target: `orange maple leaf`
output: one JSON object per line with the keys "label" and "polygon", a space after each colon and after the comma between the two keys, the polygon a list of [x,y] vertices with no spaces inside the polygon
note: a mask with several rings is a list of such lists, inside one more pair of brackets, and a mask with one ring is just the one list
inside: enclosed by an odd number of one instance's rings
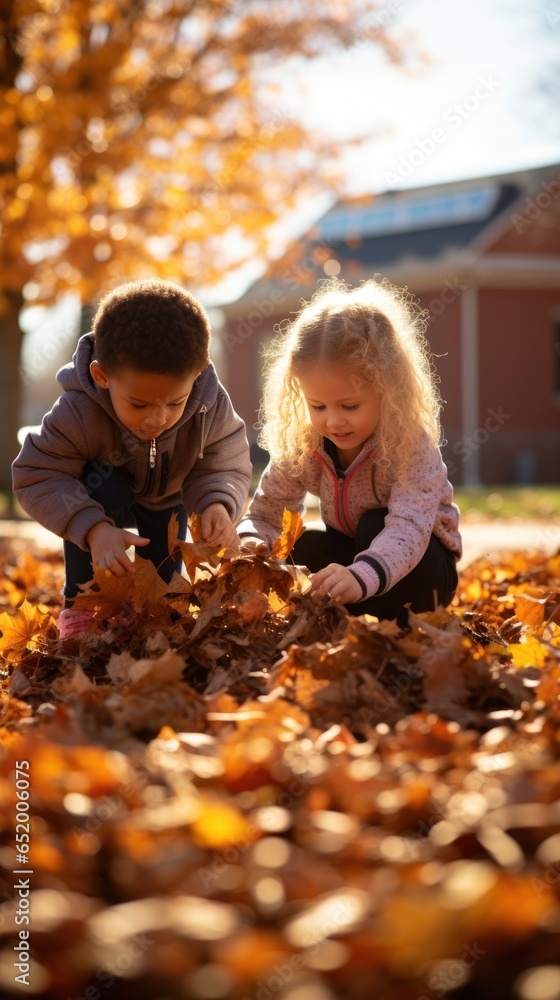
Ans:
{"label": "orange maple leaf", "polygon": [[20,656],[31,644],[35,636],[45,633],[52,620],[50,613],[46,610],[41,610],[41,606],[34,606],[25,599],[13,615],[6,613],[0,614],[0,652],[8,662],[15,662]]}
{"label": "orange maple leaf", "polygon": [[191,593],[191,587],[185,579],[178,574],[174,574],[169,584],[160,577],[155,566],[150,560],[138,558],[135,563],[136,571],[133,578],[134,582],[134,606],[136,611],[141,611],[146,604],[160,604],[169,592],[178,593]]}
{"label": "orange maple leaf", "polygon": [[270,552],[269,558],[280,561],[285,560],[291,551],[296,541],[304,531],[304,527],[302,519],[299,513],[285,509],[283,514],[282,527],[282,531],[280,535],[276,540]]}
{"label": "orange maple leaf", "polygon": [[80,587],[80,592],[73,603],[80,608],[98,611],[97,618],[108,618],[122,611],[123,605],[132,606],[134,599],[134,575],[128,573],[122,577],[117,577],[108,570],[95,568],[93,579]]}
{"label": "orange maple leaf", "polygon": [[195,513],[191,513],[188,518],[188,527],[192,540],[194,543],[203,541],[203,537],[201,525],[201,518],[199,514]]}
{"label": "orange maple leaf", "polygon": [[196,541],[192,543],[184,542],[180,542],[181,554],[190,580],[194,583],[196,575],[196,570],[201,567],[217,567],[221,562],[228,549],[224,547],[219,548],[208,544],[202,541]]}

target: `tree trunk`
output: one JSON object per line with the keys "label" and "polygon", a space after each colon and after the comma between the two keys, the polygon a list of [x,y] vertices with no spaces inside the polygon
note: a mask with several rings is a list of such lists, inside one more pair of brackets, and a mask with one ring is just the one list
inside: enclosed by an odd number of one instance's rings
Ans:
{"label": "tree trunk", "polygon": [[17,439],[17,432],[21,424],[21,388],[19,367],[23,334],[19,326],[19,316],[23,303],[22,293],[4,291],[10,303],[9,310],[0,317],[0,324],[2,351],[2,361],[0,368],[0,492],[6,496],[10,509],[13,510],[13,501],[11,471],[11,464],[20,448]]}

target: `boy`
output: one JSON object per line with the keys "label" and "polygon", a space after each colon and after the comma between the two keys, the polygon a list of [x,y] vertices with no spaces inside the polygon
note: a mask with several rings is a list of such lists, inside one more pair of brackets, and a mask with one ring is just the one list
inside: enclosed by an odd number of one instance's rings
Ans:
{"label": "boy", "polygon": [[[71,362],[58,371],[57,379],[64,391],[45,418],[38,433],[29,433],[13,465],[14,492],[23,509],[34,519],[63,538],[66,579],[63,589],[64,607],[58,619],[61,638],[75,638],[87,632],[93,613],[71,607],[79,587],[93,577],[92,565],[109,570],[118,577],[135,570],[125,551],[132,544],[138,547],[138,556],[152,560],[164,581],[181,568],[181,561],[174,562],[168,553],[168,524],[175,513],[179,519],[179,538],[186,538],[187,514],[198,512],[204,539],[210,544],[237,547],[238,541],[233,525],[241,512],[249,488],[251,467],[244,423],[236,413],[209,359],[210,325],[202,305],[182,287],[156,278],[124,284],[102,298],[91,332],[81,337]],[[124,529],[136,524],[138,535]]]}

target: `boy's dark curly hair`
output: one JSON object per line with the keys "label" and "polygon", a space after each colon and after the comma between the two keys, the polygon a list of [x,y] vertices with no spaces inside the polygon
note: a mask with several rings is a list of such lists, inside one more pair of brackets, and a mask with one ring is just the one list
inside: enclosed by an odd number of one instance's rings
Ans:
{"label": "boy's dark curly hair", "polygon": [[183,374],[200,373],[209,363],[210,322],[204,308],[190,293],[177,284],[156,278],[125,283],[102,297],[93,322],[95,357],[102,369],[113,375],[123,367],[163,374]]}

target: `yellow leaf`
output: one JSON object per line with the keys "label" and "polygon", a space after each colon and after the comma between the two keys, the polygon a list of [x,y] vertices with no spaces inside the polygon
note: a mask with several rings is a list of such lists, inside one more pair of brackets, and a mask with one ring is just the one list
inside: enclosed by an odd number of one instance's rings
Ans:
{"label": "yellow leaf", "polygon": [[302,533],[304,529],[303,522],[299,513],[285,509],[283,514],[282,529],[282,533],[273,545],[269,558],[280,561],[284,560],[290,553],[297,539]]}
{"label": "yellow leaf", "polygon": [[31,604],[25,599],[13,616],[7,613],[0,614],[0,652],[7,660],[12,662],[18,659],[29,645],[34,636],[45,632],[52,620],[50,613],[41,611],[39,607]]}
{"label": "yellow leaf", "polygon": [[255,830],[238,810],[228,803],[209,799],[204,802],[200,813],[192,825],[192,832],[195,839],[199,844],[216,849],[222,849],[232,845],[242,840],[246,842],[253,833],[251,839],[255,839]]}
{"label": "yellow leaf", "polygon": [[560,579],[560,553],[552,556],[548,559],[547,566],[548,572],[551,577],[555,577]]}
{"label": "yellow leaf", "polygon": [[508,652],[515,666],[519,668],[523,668],[531,666],[541,668],[545,665],[548,655],[546,648],[537,638],[529,636],[521,642],[517,644],[513,644],[508,647]]}

